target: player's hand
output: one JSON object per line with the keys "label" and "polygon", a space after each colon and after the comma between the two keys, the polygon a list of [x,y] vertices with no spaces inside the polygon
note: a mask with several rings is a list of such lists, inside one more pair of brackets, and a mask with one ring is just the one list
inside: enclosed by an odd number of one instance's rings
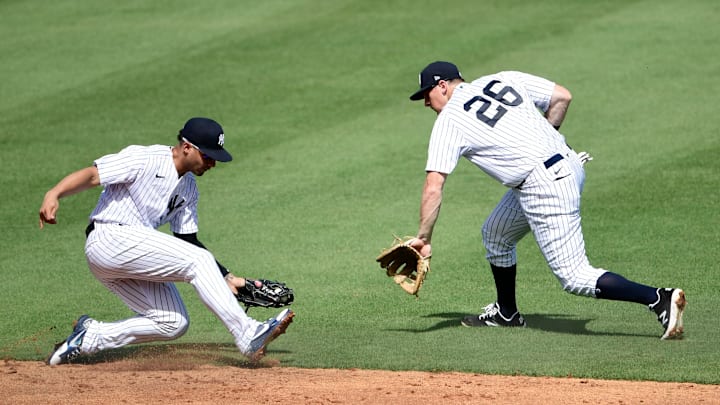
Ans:
{"label": "player's hand", "polygon": [[425,243],[422,239],[414,238],[409,241],[409,245],[416,249],[423,257],[430,257],[432,253],[431,246],[429,243]]}
{"label": "player's hand", "polygon": [[40,208],[39,213],[39,225],[40,229],[43,229],[45,223],[52,224],[56,224],[56,214],[59,204],[58,199],[51,196],[46,195]]}
{"label": "player's hand", "polygon": [[578,153],[578,156],[583,166],[588,162],[593,160],[593,158],[588,152],[584,151]]}
{"label": "player's hand", "polygon": [[[233,273],[229,273],[225,276],[225,280],[228,286],[234,295],[237,295],[238,291],[238,288],[242,288],[245,287],[246,279],[242,277],[237,277],[232,274]],[[255,281],[255,286],[259,288],[262,287],[262,283],[259,281]]]}

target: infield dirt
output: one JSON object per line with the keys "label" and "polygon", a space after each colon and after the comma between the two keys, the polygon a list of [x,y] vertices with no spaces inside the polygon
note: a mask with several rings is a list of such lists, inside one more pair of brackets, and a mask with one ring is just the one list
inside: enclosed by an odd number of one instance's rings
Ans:
{"label": "infield dirt", "polygon": [[395,404],[455,403],[532,404],[556,403],[573,404],[651,404],[671,403],[704,404],[716,403],[720,397],[720,386],[688,383],[670,383],[581,379],[514,376],[497,376],[463,373],[373,371],[356,369],[304,369],[282,366],[272,359],[266,359],[257,367],[220,366],[197,363],[196,359],[185,362],[182,358],[154,357],[88,364],[75,364],[50,367],[41,362],[5,360],[0,368],[0,404],[260,404],[283,403],[316,404]]}

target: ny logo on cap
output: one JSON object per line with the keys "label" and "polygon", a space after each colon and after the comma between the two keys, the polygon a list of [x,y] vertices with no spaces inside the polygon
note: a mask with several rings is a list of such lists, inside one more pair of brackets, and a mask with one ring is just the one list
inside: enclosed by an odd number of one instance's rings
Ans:
{"label": "ny logo on cap", "polygon": [[[443,76],[437,75],[433,75],[433,79],[436,84],[442,77]],[[423,81],[422,74],[423,73],[419,74],[418,79],[420,86],[423,86]]]}
{"label": "ny logo on cap", "polygon": [[224,147],[224,135],[222,132],[218,137],[218,145],[222,147],[223,145]]}

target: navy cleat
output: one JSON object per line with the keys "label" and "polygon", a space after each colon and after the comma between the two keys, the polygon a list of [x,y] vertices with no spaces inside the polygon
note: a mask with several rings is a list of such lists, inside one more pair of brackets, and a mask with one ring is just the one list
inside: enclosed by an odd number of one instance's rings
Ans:
{"label": "navy cleat", "polygon": [[659,321],[664,329],[664,333],[660,339],[682,339],[684,330],[683,321],[683,314],[687,301],[683,289],[659,288],[656,292],[658,296],[658,300],[653,304],[649,305],[649,309],[655,312]]}
{"label": "navy cleat", "polygon": [[51,365],[56,365],[69,363],[81,354],[81,345],[89,324],[93,320],[87,315],[83,315],[73,323],[73,330],[69,337],[64,341],[56,344],[54,349],[50,356],[46,359],[46,364]]}
{"label": "navy cleat", "polygon": [[507,318],[501,314],[497,303],[492,303],[485,307],[483,313],[479,315],[466,316],[461,322],[462,325],[468,327],[525,327],[526,323],[523,317],[516,311],[511,317]]}

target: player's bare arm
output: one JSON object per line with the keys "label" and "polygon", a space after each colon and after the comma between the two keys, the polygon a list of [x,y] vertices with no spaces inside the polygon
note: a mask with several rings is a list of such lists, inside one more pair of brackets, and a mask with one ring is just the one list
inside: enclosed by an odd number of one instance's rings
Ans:
{"label": "player's bare arm", "polygon": [[418,232],[416,238],[420,241],[411,243],[412,246],[419,250],[423,256],[428,256],[432,253],[430,244],[434,227],[440,212],[443,189],[447,174],[430,171],[427,173],[422,195],[420,211],[420,223]]}
{"label": "player's bare arm", "polygon": [[64,178],[55,186],[47,192],[39,211],[39,225],[42,230],[44,223],[56,224],[56,214],[59,204],[59,199],[64,197],[69,196],[100,185],[100,181],[97,168],[93,165],[70,174]]}
{"label": "player's bare arm", "polygon": [[556,84],[553,90],[549,106],[546,112],[545,116],[550,123],[552,125],[557,129],[559,129],[564,119],[570,104],[572,100],[572,96],[568,89],[560,85]]}

